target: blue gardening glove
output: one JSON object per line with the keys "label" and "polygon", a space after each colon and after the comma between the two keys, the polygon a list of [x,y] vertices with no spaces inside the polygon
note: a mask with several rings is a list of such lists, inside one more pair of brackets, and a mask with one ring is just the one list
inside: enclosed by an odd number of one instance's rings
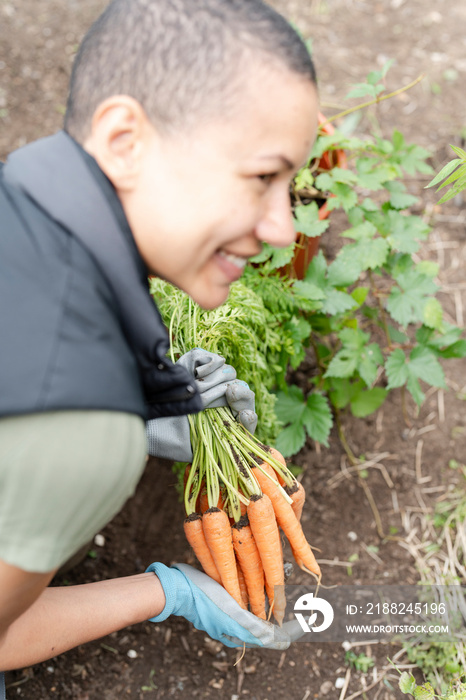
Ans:
{"label": "blue gardening glove", "polygon": [[[257,425],[257,415],[254,410],[254,394],[246,383],[236,379],[236,372],[232,366],[225,364],[225,358],[197,347],[184,355],[177,362],[185,367],[194,377],[196,386],[201,396],[205,408],[212,408],[222,406],[229,406],[233,414],[252,434],[255,430]],[[190,462],[193,456],[190,437],[189,422],[187,416],[178,416],[151,420],[146,423],[146,432],[148,443],[148,454],[178,461]]]}
{"label": "blue gardening glove", "polygon": [[222,586],[202,572],[186,564],[176,564],[169,568],[161,563],[152,563],[147,570],[155,573],[160,581],[166,597],[166,604],[160,616],[149,619],[153,622],[160,622],[172,615],[181,616],[188,620],[198,629],[206,632],[210,637],[219,641],[229,647],[242,647],[244,642],[248,647],[261,647],[273,649],[287,649],[291,642],[302,636],[303,632],[297,620],[284,623],[281,627],[265,621],[240,607]]}

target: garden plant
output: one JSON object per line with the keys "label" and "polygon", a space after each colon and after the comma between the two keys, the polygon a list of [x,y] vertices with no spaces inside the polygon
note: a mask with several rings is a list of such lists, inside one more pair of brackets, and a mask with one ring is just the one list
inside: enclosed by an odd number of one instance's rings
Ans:
{"label": "garden plant", "polygon": [[[352,451],[343,429],[342,412],[347,411],[359,419],[377,411],[391,391],[401,391],[404,417],[409,425],[409,401],[416,411],[426,398],[424,385],[446,389],[442,360],[466,356],[466,341],[462,336],[462,329],[448,322],[438,297],[437,264],[419,258],[420,247],[432,231],[420,212],[419,200],[409,192],[409,177],[433,175],[428,151],[407,141],[396,128],[389,139],[377,134],[358,136],[351,134],[355,123],[351,118],[331,133],[320,131],[308,163],[297,175],[290,191],[297,236],[295,243],[283,250],[267,246],[248,265],[241,281],[234,284],[228,301],[216,311],[204,311],[193,305],[183,293],[158,279],[151,280],[152,292],[171,335],[173,360],[189,348],[176,340],[185,337],[194,321],[196,344],[224,355],[256,393],[259,440],[274,445],[286,458],[297,454],[308,438],[327,446],[334,424],[351,464],[361,462]],[[400,678],[400,689],[418,698],[466,698],[465,689],[458,679],[464,647],[414,643],[408,639],[404,645],[410,661],[417,664],[429,681],[421,686],[406,672]],[[466,186],[466,152],[455,147],[456,159],[443,168],[428,186],[453,186],[440,202],[447,201]],[[349,94],[354,97],[369,96],[373,102],[383,98],[386,69],[371,74]],[[322,237],[321,249],[308,263],[307,268],[297,270],[294,263],[307,240]],[[336,215],[341,231],[336,251],[326,254],[325,235]],[[464,513],[464,498],[457,497],[452,512],[446,510],[449,532],[460,530],[458,513]],[[423,582],[458,583],[456,576],[441,580],[431,571],[420,571]],[[382,522],[366,486],[380,537],[384,537]],[[360,658],[354,655],[347,661],[361,671]],[[345,152],[344,162],[331,154]],[[322,216],[323,205],[332,216]]]}
{"label": "garden plant", "polygon": [[[425,220],[410,210],[419,203],[406,187],[405,177],[432,174],[428,151],[407,141],[398,129],[388,139],[377,135],[359,137],[346,133],[345,123],[331,134],[320,132],[307,165],[298,173],[292,184],[291,194],[297,241],[283,250],[266,245],[246,269],[241,282],[236,283],[226,304],[215,312],[196,311],[205,338],[210,337],[213,351],[222,353],[257,394],[260,439],[274,444],[286,458],[298,453],[308,437],[326,446],[334,422],[352,463],[356,462],[342,429],[340,417],[344,409],[362,419],[379,409],[390,391],[401,389],[405,416],[408,421],[407,396],[419,407],[425,396],[421,383],[436,387],[446,387],[440,360],[466,356],[466,340],[462,338],[462,329],[446,321],[437,295],[437,264],[417,259],[417,253],[431,231]],[[331,260],[321,250],[310,262],[303,279],[297,279],[292,263],[305,238],[318,238],[328,230],[331,220],[320,218],[319,209],[324,203],[328,211],[344,215],[346,226],[340,236],[343,245]],[[352,97],[370,96],[372,104],[384,98],[386,68],[372,72],[348,94]],[[160,281],[152,280],[153,292],[166,323],[170,324],[175,308],[167,299],[173,295]],[[318,168],[323,156],[344,150],[348,167]],[[289,379],[305,360],[310,369],[305,386],[299,386]]]}

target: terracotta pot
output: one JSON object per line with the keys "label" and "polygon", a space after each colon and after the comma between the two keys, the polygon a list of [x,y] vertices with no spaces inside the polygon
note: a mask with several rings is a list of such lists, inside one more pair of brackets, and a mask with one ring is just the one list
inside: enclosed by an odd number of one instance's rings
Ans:
{"label": "terracotta pot", "polygon": [[[286,266],[279,270],[281,274],[290,276],[300,280],[304,279],[309,264],[318,251],[319,247],[320,237],[310,238],[302,233],[297,232],[296,240],[298,244],[293,260]],[[342,149],[337,149],[333,151],[326,151],[312,168],[314,172],[321,172],[330,170],[336,167],[347,168],[347,159],[346,154]],[[320,112],[318,118],[321,133],[329,135],[333,134],[335,130],[331,123],[325,124],[326,119]],[[325,220],[330,214],[326,200],[319,206],[319,220]]]}

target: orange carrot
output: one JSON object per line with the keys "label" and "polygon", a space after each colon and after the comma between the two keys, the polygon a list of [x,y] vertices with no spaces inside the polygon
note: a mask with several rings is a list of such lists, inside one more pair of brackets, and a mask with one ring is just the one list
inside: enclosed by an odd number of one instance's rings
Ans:
{"label": "orange carrot", "polygon": [[[290,543],[297,564],[304,570],[306,570],[320,578],[321,574],[320,568],[316,561],[310,546],[305,537],[300,523],[297,519],[290,505],[285,499],[279,489],[276,481],[274,478],[275,483],[257,467],[253,467],[255,476],[264,494],[268,495],[272,503],[276,518],[279,525],[282,529]],[[275,476],[274,470],[266,463],[262,463],[261,467],[271,476]]]}
{"label": "orange carrot", "polygon": [[232,528],[232,532],[233,544],[237,559],[241,567],[246,583],[251,610],[255,615],[266,620],[265,605],[264,580],[264,573],[260,555],[251,530],[247,516],[241,518]]}
{"label": "orange carrot", "polygon": [[220,576],[222,585],[233,598],[237,601],[240,606],[244,608],[238,579],[236,561],[232,541],[231,529],[228,516],[225,511],[219,509],[214,507],[207,510],[202,517],[202,521],[205,538]]}
{"label": "orange carrot", "polygon": [[184,489],[186,489],[186,486],[190,471],[192,465],[191,464],[187,464],[185,468],[183,479],[184,485]]}
{"label": "orange carrot", "polygon": [[252,496],[247,510],[252,533],[258,549],[263,567],[270,604],[273,608],[273,612],[278,624],[282,625],[286,604],[284,589],[284,579],[283,560],[280,555],[280,537],[271,501],[267,495]]}
{"label": "orange carrot", "polygon": [[206,487],[203,487],[200,492],[198,501],[199,501],[199,511],[202,515],[209,508]]}
{"label": "orange carrot", "polygon": [[291,488],[285,488],[287,493],[293,501],[291,507],[296,516],[297,520],[300,521],[305,500],[305,492],[304,488],[301,483],[296,480]]}
{"label": "orange carrot", "polygon": [[187,539],[202,567],[206,574],[221,584],[221,579],[214,561],[205,539],[202,523],[202,517],[198,514],[192,514],[185,519],[184,524],[184,531]]}
{"label": "orange carrot", "polygon": [[286,461],[282,454],[275,448],[273,447],[269,447],[269,451],[272,457],[282,464],[282,465],[286,467],[287,466]]}
{"label": "orange carrot", "polygon": [[[275,448],[268,446],[267,451],[270,455],[284,466],[286,467],[286,461],[282,454]],[[281,486],[285,486],[285,481],[279,472],[274,471],[275,475],[279,482]]]}
{"label": "orange carrot", "polygon": [[246,610],[248,607],[249,600],[247,587],[245,577],[242,570],[241,565],[237,559],[237,570],[238,578],[241,594],[242,600]]}
{"label": "orange carrot", "polygon": [[[204,486],[201,491],[199,498],[199,507],[198,509],[201,514],[205,513],[209,509],[208,496],[206,487]],[[222,509],[224,504],[223,498],[220,492],[216,508]]]}
{"label": "orange carrot", "polygon": [[[183,478],[184,486],[184,492],[186,492],[186,487],[190,473],[192,465],[187,463],[185,470]],[[194,507],[192,508],[193,512],[199,512],[199,504],[200,498],[198,494]],[[192,502],[194,497],[193,490],[193,484],[191,484],[191,491],[188,500]],[[196,481],[196,476],[193,483],[197,482]],[[202,490],[202,485],[201,488]]]}

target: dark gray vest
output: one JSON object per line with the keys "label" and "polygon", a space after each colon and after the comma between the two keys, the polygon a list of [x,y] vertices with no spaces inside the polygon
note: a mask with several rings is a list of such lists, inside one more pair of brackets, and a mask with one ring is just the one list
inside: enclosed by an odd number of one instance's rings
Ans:
{"label": "dark gray vest", "polygon": [[167,360],[168,335],[149,292],[145,266],[139,254],[116,192],[93,158],[63,131],[14,151],[0,170],[0,416],[66,409],[103,409],[125,411],[149,418],[198,412],[203,407],[193,381],[185,369]]}

